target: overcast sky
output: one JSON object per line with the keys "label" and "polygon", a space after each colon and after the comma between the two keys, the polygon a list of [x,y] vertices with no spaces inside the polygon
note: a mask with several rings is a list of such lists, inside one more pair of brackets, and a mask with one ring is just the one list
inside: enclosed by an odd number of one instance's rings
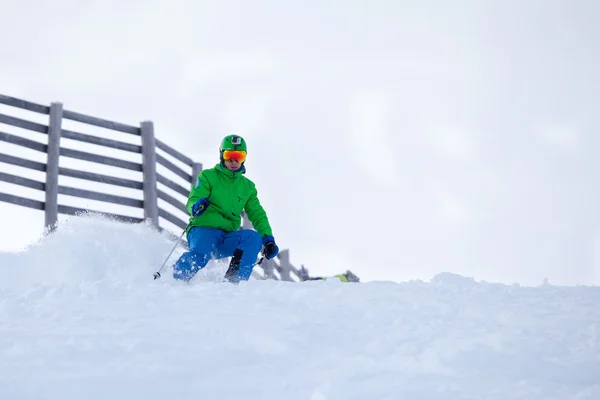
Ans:
{"label": "overcast sky", "polygon": [[[290,249],[293,264],[303,264],[314,274],[332,274],[352,270],[364,280],[430,279],[436,272],[449,271],[483,280],[538,285],[546,278],[557,284],[600,284],[600,161],[598,161],[600,116],[600,4],[592,0],[462,1],[358,1],[352,0],[252,1],[211,0],[207,1],[73,1],[3,1],[0,16],[0,93],[44,104],[61,100],[65,108],[136,125],[147,119],[154,121],[157,137],[210,168],[218,162],[218,141],[232,131],[248,140],[247,176],[256,182],[280,247]],[[0,244],[4,250],[14,250],[36,239],[42,230],[44,213],[0,203]],[[0,182],[0,191],[18,193],[11,185]],[[0,163],[0,171],[15,173],[15,168]],[[42,135],[25,132],[23,136],[43,141]],[[0,142],[0,152],[15,151],[5,144]]]}

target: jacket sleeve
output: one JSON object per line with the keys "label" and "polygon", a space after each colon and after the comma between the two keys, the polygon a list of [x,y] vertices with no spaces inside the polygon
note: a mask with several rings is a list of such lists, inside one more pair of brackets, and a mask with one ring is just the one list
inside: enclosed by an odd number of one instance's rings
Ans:
{"label": "jacket sleeve", "polygon": [[245,209],[247,215],[255,230],[263,237],[272,235],[272,231],[267,215],[258,198],[257,191],[253,186],[251,194],[246,204]]}
{"label": "jacket sleeve", "polygon": [[192,212],[192,207],[199,199],[204,198],[209,198],[211,191],[211,187],[210,183],[207,178],[204,171],[198,176],[197,182],[190,192],[186,206],[187,211],[191,216]]}

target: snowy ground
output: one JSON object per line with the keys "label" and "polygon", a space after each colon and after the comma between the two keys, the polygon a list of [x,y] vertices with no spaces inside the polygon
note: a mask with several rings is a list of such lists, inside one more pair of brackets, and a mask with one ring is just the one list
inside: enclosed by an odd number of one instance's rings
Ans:
{"label": "snowy ground", "polygon": [[0,253],[0,399],[305,399],[309,400],[376,399],[594,399],[600,399],[600,287],[523,287],[478,282],[450,274],[437,275],[431,282],[380,282],[349,284],[333,281],[294,283],[255,280],[236,286],[215,281],[223,266],[215,265],[191,285],[178,284],[167,275],[155,282],[151,279],[173,244],[144,226],[129,226],[91,218],[73,219],[61,226],[57,233],[21,253]]}

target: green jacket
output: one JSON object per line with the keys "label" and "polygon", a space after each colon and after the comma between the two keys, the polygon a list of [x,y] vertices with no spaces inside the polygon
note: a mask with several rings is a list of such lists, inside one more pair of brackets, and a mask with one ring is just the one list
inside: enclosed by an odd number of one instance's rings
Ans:
{"label": "green jacket", "polygon": [[190,192],[186,207],[187,211],[192,215],[192,205],[202,198],[208,198],[210,203],[204,213],[194,219],[189,229],[195,226],[202,227],[217,228],[227,232],[232,232],[238,230],[241,224],[241,214],[244,209],[255,230],[262,236],[272,235],[272,230],[265,211],[261,205],[257,195],[257,190],[254,183],[244,175],[245,167],[236,172],[230,171],[220,164],[216,166],[210,169],[203,170],[198,177],[196,184]]}

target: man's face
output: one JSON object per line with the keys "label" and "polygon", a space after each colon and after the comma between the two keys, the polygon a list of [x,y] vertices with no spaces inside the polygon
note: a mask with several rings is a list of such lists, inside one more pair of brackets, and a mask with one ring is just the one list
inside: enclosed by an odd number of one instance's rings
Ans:
{"label": "man's face", "polygon": [[239,169],[241,165],[237,160],[231,160],[229,161],[224,161],[225,166],[228,170],[233,171],[235,171]]}

